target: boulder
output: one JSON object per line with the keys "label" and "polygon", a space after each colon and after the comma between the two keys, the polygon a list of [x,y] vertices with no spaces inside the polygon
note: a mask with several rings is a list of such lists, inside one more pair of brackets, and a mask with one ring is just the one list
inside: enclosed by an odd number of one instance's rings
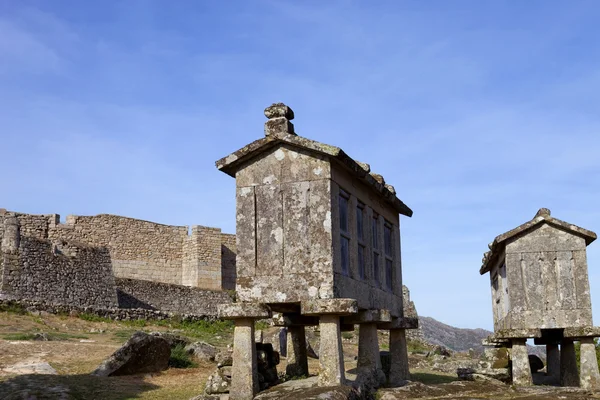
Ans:
{"label": "boulder", "polygon": [[178,346],[182,346],[184,347],[190,343],[190,342],[187,338],[174,334],[166,332],[152,332],[151,335],[163,338],[164,339],[168,342],[170,347],[173,348]]}
{"label": "boulder", "polygon": [[491,368],[487,369],[481,368],[456,368],[457,375],[460,380],[475,381],[499,381],[505,383],[511,383],[511,378],[509,370],[505,368]]}
{"label": "boulder", "polygon": [[209,377],[206,384],[205,391],[206,395],[213,395],[229,393],[231,382],[231,367],[225,367],[223,368],[217,368]]}
{"label": "boulder", "polygon": [[217,356],[217,349],[213,346],[204,342],[197,342],[190,344],[185,347],[185,351],[196,359],[200,361],[215,361],[215,357]]}
{"label": "boulder", "polygon": [[232,351],[228,350],[224,350],[217,353],[215,357],[215,362],[217,362],[217,366],[220,368],[221,367],[228,366],[232,366],[233,361],[232,356]]}
{"label": "boulder", "polygon": [[139,373],[158,372],[167,369],[170,356],[171,349],[168,341],[161,337],[152,335],[142,332],[135,332],[132,336],[121,348],[116,351],[99,366],[91,375],[104,377],[109,376],[129,375]]}
{"label": "boulder", "polygon": [[542,360],[538,356],[533,354],[529,354],[528,356],[530,365],[531,373],[535,373],[544,368],[544,364]]}

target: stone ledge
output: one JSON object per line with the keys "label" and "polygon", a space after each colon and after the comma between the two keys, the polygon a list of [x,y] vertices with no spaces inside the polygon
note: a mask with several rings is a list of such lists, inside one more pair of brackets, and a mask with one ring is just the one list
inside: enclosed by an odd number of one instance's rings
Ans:
{"label": "stone ledge", "polygon": [[496,342],[501,341],[504,339],[518,339],[537,338],[541,338],[541,329],[504,329],[496,332],[488,337],[489,342]]}
{"label": "stone ledge", "polygon": [[388,323],[392,321],[392,319],[390,311],[385,309],[374,309],[372,310],[363,310],[358,312],[357,314],[346,317],[344,317],[343,322],[345,324],[352,324],[375,323]]}
{"label": "stone ledge", "polygon": [[404,318],[394,318],[391,322],[387,323],[382,323],[377,325],[377,328],[382,330],[403,329],[418,329],[419,324],[418,323],[418,318],[414,317],[408,317]]}
{"label": "stone ledge", "polygon": [[262,318],[270,318],[272,315],[270,308],[266,305],[262,303],[251,303],[242,302],[238,303],[234,303],[221,305],[218,306],[218,314],[219,318],[225,319]]}
{"label": "stone ledge", "polygon": [[564,338],[572,338],[595,337],[600,337],[600,327],[586,326],[588,327],[570,327],[564,329]]}
{"label": "stone ledge", "polygon": [[301,302],[301,314],[310,316],[327,315],[341,315],[339,316],[355,314],[358,312],[358,308],[357,301],[353,299],[341,299],[325,299],[307,300]]}

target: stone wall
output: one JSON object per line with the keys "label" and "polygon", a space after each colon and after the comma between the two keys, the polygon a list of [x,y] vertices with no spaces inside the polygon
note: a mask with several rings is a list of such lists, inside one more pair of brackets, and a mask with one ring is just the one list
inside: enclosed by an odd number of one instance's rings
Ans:
{"label": "stone wall", "polygon": [[[23,299],[45,301],[52,303],[78,306],[117,307],[117,301],[109,251],[104,248],[92,248],[84,245],[62,241],[55,243],[36,237],[42,235],[25,236],[20,234],[16,217],[6,216],[2,220],[4,234],[0,251],[0,298],[19,300]],[[32,234],[26,222],[23,232]],[[36,226],[44,227],[43,223]]]}
{"label": "stone wall", "polygon": [[[235,235],[222,234],[220,229],[201,226],[193,226],[188,236],[188,226],[171,226],[130,218],[106,214],[91,216],[67,216],[66,223],[61,224],[59,214],[37,215],[14,213],[0,210],[0,215],[9,214],[14,215],[20,223],[22,236],[36,238],[41,240],[75,242],[92,247],[102,247],[109,251],[114,277],[143,280],[196,287],[212,290],[235,289]],[[0,240],[3,233],[0,229]]]}
{"label": "stone wall", "polygon": [[187,237],[187,226],[170,226],[129,218],[105,214],[94,216],[67,216],[67,224],[59,224],[49,231],[49,239],[56,240],[78,241],[90,246],[99,246],[109,248],[115,277],[141,279],[174,284],[181,284],[183,257],[183,244]]}
{"label": "stone wall", "polygon": [[[402,287],[403,296],[404,318],[418,318],[418,314],[414,302],[410,298],[410,291],[404,284]],[[416,340],[423,341],[424,339],[423,331],[421,326],[417,329],[410,329],[406,330],[406,336],[408,340]]]}
{"label": "stone wall", "polygon": [[208,316],[217,316],[217,304],[231,303],[232,299],[226,292],[220,291],[211,291],[190,287],[138,280],[117,278],[116,283],[119,308],[130,309],[141,309],[158,310],[166,312],[171,312],[179,314],[186,314]]}

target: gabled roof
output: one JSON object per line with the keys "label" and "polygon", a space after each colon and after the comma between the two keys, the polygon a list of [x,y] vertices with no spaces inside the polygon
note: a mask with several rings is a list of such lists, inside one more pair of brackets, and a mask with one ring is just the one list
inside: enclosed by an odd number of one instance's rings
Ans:
{"label": "gabled roof", "polygon": [[282,103],[277,103],[267,108],[264,113],[269,119],[265,125],[265,137],[249,144],[216,162],[217,168],[233,177],[243,164],[278,144],[285,144],[317,154],[326,156],[333,161],[342,166],[353,175],[365,183],[379,194],[402,215],[412,216],[412,210],[396,197],[396,192],[393,186],[386,184],[382,176],[371,172],[368,164],[362,163],[351,158],[341,148],[322,143],[299,136],[294,131],[293,124],[289,121],[294,118],[293,111]]}
{"label": "gabled roof", "polygon": [[533,219],[515,228],[496,237],[492,243],[488,246],[490,250],[484,254],[480,271],[482,275],[489,272],[504,249],[506,244],[505,242],[509,239],[529,231],[541,224],[546,223],[573,234],[584,238],[587,246],[596,239],[597,235],[593,232],[580,227],[552,217],[549,209],[541,208],[536,214]]}

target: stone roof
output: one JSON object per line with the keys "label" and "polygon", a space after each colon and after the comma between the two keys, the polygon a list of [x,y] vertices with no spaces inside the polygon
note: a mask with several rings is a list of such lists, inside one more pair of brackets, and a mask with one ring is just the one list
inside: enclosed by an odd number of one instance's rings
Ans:
{"label": "stone roof", "polygon": [[354,176],[365,183],[384,198],[399,213],[410,217],[414,212],[397,197],[393,186],[385,183],[384,179],[381,175],[371,172],[368,164],[357,161],[348,156],[341,148],[311,140],[297,135],[294,131],[294,127],[290,120],[294,118],[293,111],[287,106],[281,103],[277,103],[265,109],[265,114],[269,119],[265,124],[265,137],[253,142],[217,161],[216,167],[234,178],[236,172],[244,163],[278,144],[286,144],[318,154],[326,156],[341,165]]}
{"label": "stone roof", "polygon": [[597,238],[596,233],[558,219],[552,217],[549,209],[545,208],[541,208],[536,214],[533,219],[515,228],[496,237],[492,243],[488,245],[490,251],[486,252],[482,260],[482,265],[480,269],[480,274],[484,274],[490,271],[490,270],[495,263],[499,256],[504,250],[507,240],[516,236],[527,232],[539,225],[545,223],[584,238],[587,246]]}

